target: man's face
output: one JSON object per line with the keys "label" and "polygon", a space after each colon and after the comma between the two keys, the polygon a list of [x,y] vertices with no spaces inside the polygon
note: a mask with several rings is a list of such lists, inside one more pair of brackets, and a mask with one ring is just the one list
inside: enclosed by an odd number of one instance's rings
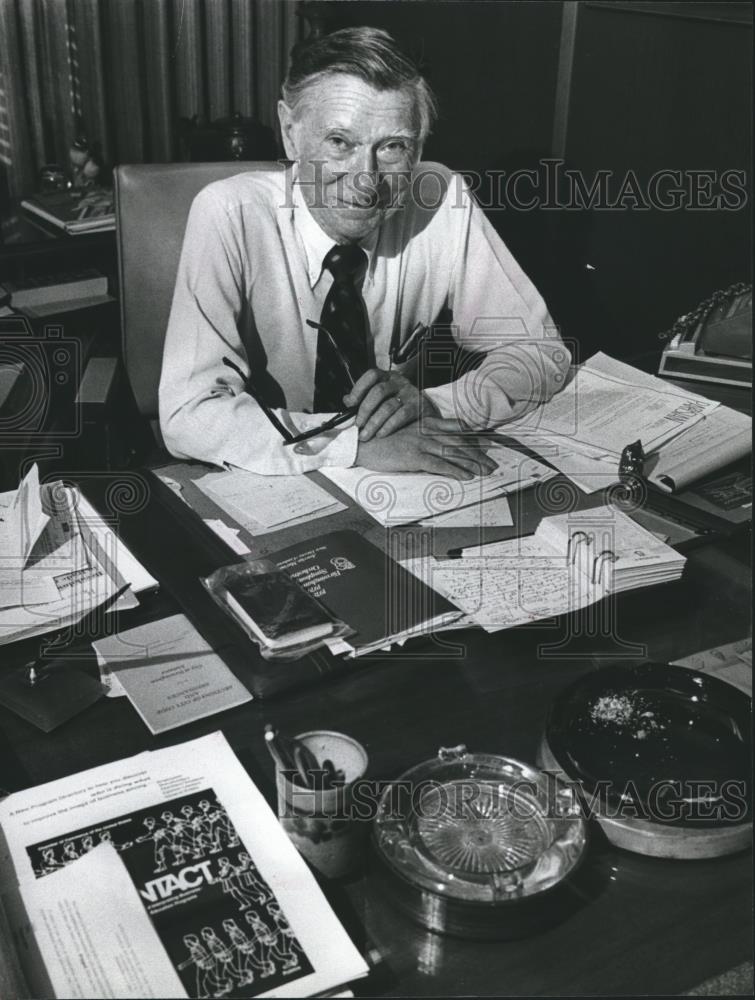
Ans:
{"label": "man's face", "polygon": [[302,97],[295,118],[283,101],[278,106],[286,155],[299,163],[299,180],[303,196],[315,220],[331,238],[340,243],[360,241],[379,226],[391,207],[395,208],[408,185],[408,175],[418,160],[421,152],[419,120],[414,94],[409,89],[380,91],[356,77],[345,74],[333,74],[313,83]]}

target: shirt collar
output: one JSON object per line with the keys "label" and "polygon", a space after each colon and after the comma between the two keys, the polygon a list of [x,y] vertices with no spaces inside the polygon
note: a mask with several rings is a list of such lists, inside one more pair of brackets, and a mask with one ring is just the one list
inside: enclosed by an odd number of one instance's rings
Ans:
{"label": "shirt collar", "polygon": [[[294,173],[292,202],[293,206],[293,222],[304,249],[306,258],[308,275],[311,289],[316,286],[322,274],[324,257],[336,243],[324,231],[315,220],[305,202]],[[376,255],[376,249],[379,237],[380,226],[358,244],[367,253],[368,265],[364,281],[372,281]]]}

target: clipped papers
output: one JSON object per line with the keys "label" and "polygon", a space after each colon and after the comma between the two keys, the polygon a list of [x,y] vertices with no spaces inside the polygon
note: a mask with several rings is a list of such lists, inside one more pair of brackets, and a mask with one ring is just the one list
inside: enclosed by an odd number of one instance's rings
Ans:
{"label": "clipped papers", "polygon": [[534,536],[498,542],[463,550],[461,560],[408,560],[403,565],[461,609],[468,617],[454,627],[476,623],[491,632],[576,611],[614,593],[676,579],[681,575],[686,559],[616,508],[604,506],[543,519]]}

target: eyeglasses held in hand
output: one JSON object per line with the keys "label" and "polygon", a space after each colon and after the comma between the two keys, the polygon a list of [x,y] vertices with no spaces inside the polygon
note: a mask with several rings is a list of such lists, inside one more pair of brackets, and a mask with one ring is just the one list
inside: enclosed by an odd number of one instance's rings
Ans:
{"label": "eyeglasses held in hand", "polygon": [[[254,399],[269,421],[283,438],[284,446],[293,445],[331,430],[352,418],[358,409],[355,407],[344,411],[327,420],[321,425],[298,434],[293,434],[279,419],[275,413],[257,394],[253,389],[251,383],[251,376],[245,376],[239,367],[227,357],[222,357],[223,364],[235,371],[244,382],[244,390]],[[353,384],[351,373],[347,371],[349,377]]]}

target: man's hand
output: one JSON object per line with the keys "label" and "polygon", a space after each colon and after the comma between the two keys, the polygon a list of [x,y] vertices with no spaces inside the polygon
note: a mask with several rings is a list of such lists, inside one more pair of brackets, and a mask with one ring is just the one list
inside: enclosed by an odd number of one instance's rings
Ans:
{"label": "man's hand", "polygon": [[389,437],[376,437],[369,441],[360,440],[355,464],[373,470],[391,472],[423,472],[445,475],[467,480],[479,475],[487,475],[496,468],[496,463],[488,457],[484,451],[473,442],[463,438],[461,425],[457,421],[429,417],[396,431]]}
{"label": "man's hand", "polygon": [[344,400],[346,407],[359,406],[355,421],[360,430],[359,437],[360,442],[386,437],[403,427],[418,420],[420,416],[437,416],[437,408],[408,379],[398,373],[374,368],[364,373]]}

